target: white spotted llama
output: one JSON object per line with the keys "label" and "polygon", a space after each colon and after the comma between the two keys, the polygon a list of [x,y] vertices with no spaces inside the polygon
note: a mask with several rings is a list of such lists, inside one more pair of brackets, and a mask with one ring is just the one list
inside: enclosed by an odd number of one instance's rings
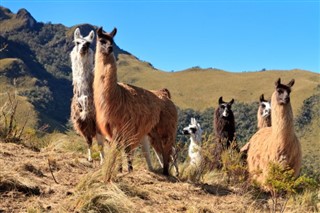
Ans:
{"label": "white spotted llama", "polygon": [[100,147],[100,163],[102,164],[104,156],[103,149],[103,144],[104,140],[102,136],[98,134],[98,130],[96,125],[95,110],[93,102],[93,86],[94,72],[93,70],[94,66],[93,61],[94,55],[93,51],[90,47],[90,45],[93,41],[94,37],[94,31],[91,31],[89,35],[85,37],[82,36],[78,27],[74,33],[74,40],[75,46],[70,54],[72,65],[73,92],[73,96],[71,106],[71,119],[74,128],[78,134],[82,135],[85,139],[88,145],[88,161],[92,162],[92,155],[91,153],[92,141],[95,136]]}
{"label": "white spotted llama", "polygon": [[190,165],[193,166],[199,167],[201,163],[202,159],[201,152],[202,139],[201,136],[203,131],[202,130],[200,125],[196,120],[195,118],[191,118],[191,122],[187,128],[186,126],[183,130],[183,133],[190,136],[190,144],[188,150],[188,154],[190,158]]}

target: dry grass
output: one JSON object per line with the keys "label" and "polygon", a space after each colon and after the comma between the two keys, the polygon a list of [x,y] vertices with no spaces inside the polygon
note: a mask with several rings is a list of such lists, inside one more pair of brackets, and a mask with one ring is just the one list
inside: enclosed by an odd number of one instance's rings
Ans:
{"label": "dry grass", "polygon": [[[223,171],[215,170],[203,172],[201,180],[194,181],[190,179],[186,180],[163,176],[160,172],[147,172],[143,157],[138,153],[134,162],[134,171],[130,173],[118,173],[115,168],[112,175],[105,173],[111,169],[99,167],[99,158],[93,164],[86,162],[86,155],[67,146],[57,145],[61,143],[69,143],[61,139],[67,139],[70,137],[56,134],[48,147],[36,152],[19,145],[7,143],[0,143],[0,166],[2,170],[0,174],[0,209],[6,211],[10,208],[16,212],[129,212],[269,212],[272,204],[269,196],[251,187],[245,188],[243,184],[229,184]],[[290,199],[286,209],[290,212],[308,212],[317,211],[319,200],[315,192],[306,193]],[[106,161],[102,167],[118,168],[114,165],[119,161]],[[114,158],[111,153],[115,153],[109,147],[105,149],[107,158]],[[50,159],[52,171],[59,184],[55,183],[51,176],[48,163]],[[180,169],[188,162],[179,162]],[[111,177],[109,181],[105,181],[107,176]],[[55,141],[55,138],[60,138],[60,141]],[[75,145],[77,142],[69,142]]]}

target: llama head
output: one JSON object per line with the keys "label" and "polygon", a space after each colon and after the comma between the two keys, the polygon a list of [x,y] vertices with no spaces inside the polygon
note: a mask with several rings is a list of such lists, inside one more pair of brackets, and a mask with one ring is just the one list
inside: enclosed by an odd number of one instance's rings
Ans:
{"label": "llama head", "polygon": [[265,100],[264,95],[263,93],[260,97],[259,110],[260,115],[264,118],[265,118],[271,115],[271,106],[270,101]]}
{"label": "llama head", "polygon": [[201,128],[200,123],[197,122],[195,118],[191,118],[191,122],[190,122],[189,126],[185,127],[183,130],[183,134],[186,135],[191,135],[189,136],[194,137],[195,141],[199,142],[201,141],[201,137],[202,133],[203,132]]}
{"label": "llama head", "polygon": [[113,52],[114,36],[115,36],[117,32],[117,28],[114,28],[112,32],[110,33],[103,32],[103,30],[101,26],[97,31],[97,38],[98,36],[97,43],[97,47],[99,47],[100,48],[96,48],[100,51],[100,53],[107,55],[111,54]]}
{"label": "llama head", "polygon": [[289,103],[290,103],[290,99],[291,87],[294,85],[295,81],[293,78],[289,83],[285,85],[286,84],[281,84],[281,79],[279,78],[275,83],[275,88],[276,88],[275,92],[277,103],[280,105],[285,105]]}
{"label": "llama head", "polygon": [[222,96],[219,99],[219,108],[218,106],[219,115],[222,117],[227,118],[233,114],[232,110],[231,109],[233,102],[234,104],[234,99],[233,99],[229,102],[224,102]]}
{"label": "llama head", "polygon": [[74,49],[77,50],[75,51],[81,55],[86,55],[88,53],[90,45],[92,42],[94,38],[94,31],[92,30],[89,34],[88,36],[84,37],[82,36],[79,28],[77,28],[74,33],[74,41],[75,45]]}

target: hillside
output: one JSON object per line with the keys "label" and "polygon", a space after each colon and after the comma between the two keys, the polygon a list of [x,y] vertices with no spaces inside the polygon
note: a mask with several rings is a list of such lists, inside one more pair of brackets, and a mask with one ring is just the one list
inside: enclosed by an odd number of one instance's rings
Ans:
{"label": "hillside", "polygon": [[[72,41],[74,29],[79,26],[84,35],[97,27],[89,24],[83,24],[69,28],[59,24],[37,22],[27,10],[21,9],[15,14],[6,8],[0,6],[0,46],[7,45],[5,50],[0,53],[0,88],[7,88],[15,82],[15,87],[19,90],[19,95],[27,97],[29,102],[33,104],[38,114],[39,126],[49,122],[54,129],[59,124],[65,125],[69,119],[70,109],[70,101],[72,94],[71,73],[69,53],[73,47]],[[175,104],[182,109],[190,108],[202,111],[209,107],[215,107],[220,96],[226,99],[235,98],[236,102],[252,103],[257,101],[259,96],[264,93],[266,97],[270,97],[275,80],[280,77],[286,82],[294,78],[296,79],[292,101],[294,111],[296,115],[304,100],[312,95],[315,87],[319,84],[319,74],[301,70],[281,71],[276,70],[260,72],[232,73],[221,70],[193,68],[177,72],[164,72],[153,67],[150,63],[139,60],[138,58],[116,46],[115,51],[118,58],[118,72],[119,80],[128,83],[150,89],[168,88],[171,92]]]}

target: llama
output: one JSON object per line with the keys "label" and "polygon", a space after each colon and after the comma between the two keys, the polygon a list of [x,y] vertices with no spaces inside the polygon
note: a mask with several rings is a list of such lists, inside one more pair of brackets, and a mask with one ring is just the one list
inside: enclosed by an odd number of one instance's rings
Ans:
{"label": "llama", "polygon": [[[258,107],[257,118],[257,125],[258,129],[260,129],[266,127],[270,127],[271,125],[271,105],[270,101],[265,100],[264,95],[263,93],[260,97],[259,108]],[[247,153],[247,152],[249,148],[250,144],[248,141],[240,150],[240,152]]]}
{"label": "llama", "polygon": [[101,26],[97,31],[97,39],[95,59],[94,94],[94,101],[96,109],[96,113],[97,123],[102,133],[108,140],[112,141],[115,136],[119,134],[123,126],[127,125],[126,139],[130,139],[131,143],[127,145],[125,151],[127,155],[128,167],[129,172],[133,170],[131,157],[134,149],[139,145],[141,140],[146,136],[150,137],[150,142],[157,152],[162,154],[163,160],[163,175],[169,175],[169,170],[170,156],[172,153],[172,148],[175,143],[177,124],[177,110],[174,104],[168,96],[167,90],[163,90],[151,91],[131,85],[122,83],[118,83],[117,76],[117,69],[116,60],[113,51],[114,37],[117,31],[116,27],[111,33],[104,33]]}
{"label": "llama", "polygon": [[[90,46],[94,38],[94,31],[91,31],[89,35],[85,37],[82,36],[79,28],[77,28],[74,33],[74,41],[75,45],[70,55],[72,66],[72,70],[73,96],[71,104],[71,119],[73,126],[77,133],[84,137],[87,143],[88,147],[88,161],[92,162],[92,157],[91,150],[93,137],[95,137],[99,145],[103,146],[103,142],[104,140],[101,135],[97,134],[96,121],[95,116],[95,110],[93,104],[93,80],[94,76],[93,67],[93,52]],[[100,152],[100,163],[104,162],[103,161],[104,153],[103,152],[103,147]]]}
{"label": "llama", "polygon": [[257,125],[258,129],[266,127],[270,127],[271,125],[271,105],[270,101],[265,100],[264,95],[263,93],[260,97],[260,101],[258,110],[257,115]]}
{"label": "llama", "polygon": [[281,84],[281,79],[279,78],[275,84],[275,90],[272,95],[271,100],[271,127],[261,128],[258,132],[253,135],[249,142],[250,146],[247,160],[249,173],[252,179],[263,186],[268,191],[268,187],[265,183],[268,173],[270,163],[278,163],[284,167],[288,167],[294,170],[295,178],[299,175],[301,164],[301,148],[300,143],[295,133],[293,115],[290,99],[291,88],[294,84],[294,78],[287,85]]}
{"label": "llama", "polygon": [[[228,149],[234,139],[235,131],[235,122],[234,115],[232,111],[231,107],[234,102],[234,98],[229,102],[224,102],[222,96],[221,96],[218,101],[219,105],[214,114],[214,127],[215,133],[219,143],[222,143],[224,149]],[[238,149],[236,144],[234,148]]]}
{"label": "llama", "polygon": [[196,120],[195,118],[191,118],[191,122],[187,128],[186,126],[183,130],[184,135],[189,135],[190,137],[190,144],[188,150],[188,154],[190,158],[190,166],[197,167],[199,167],[201,164],[202,159],[201,152],[201,146],[202,140],[201,136],[203,131],[202,130],[200,125]]}

